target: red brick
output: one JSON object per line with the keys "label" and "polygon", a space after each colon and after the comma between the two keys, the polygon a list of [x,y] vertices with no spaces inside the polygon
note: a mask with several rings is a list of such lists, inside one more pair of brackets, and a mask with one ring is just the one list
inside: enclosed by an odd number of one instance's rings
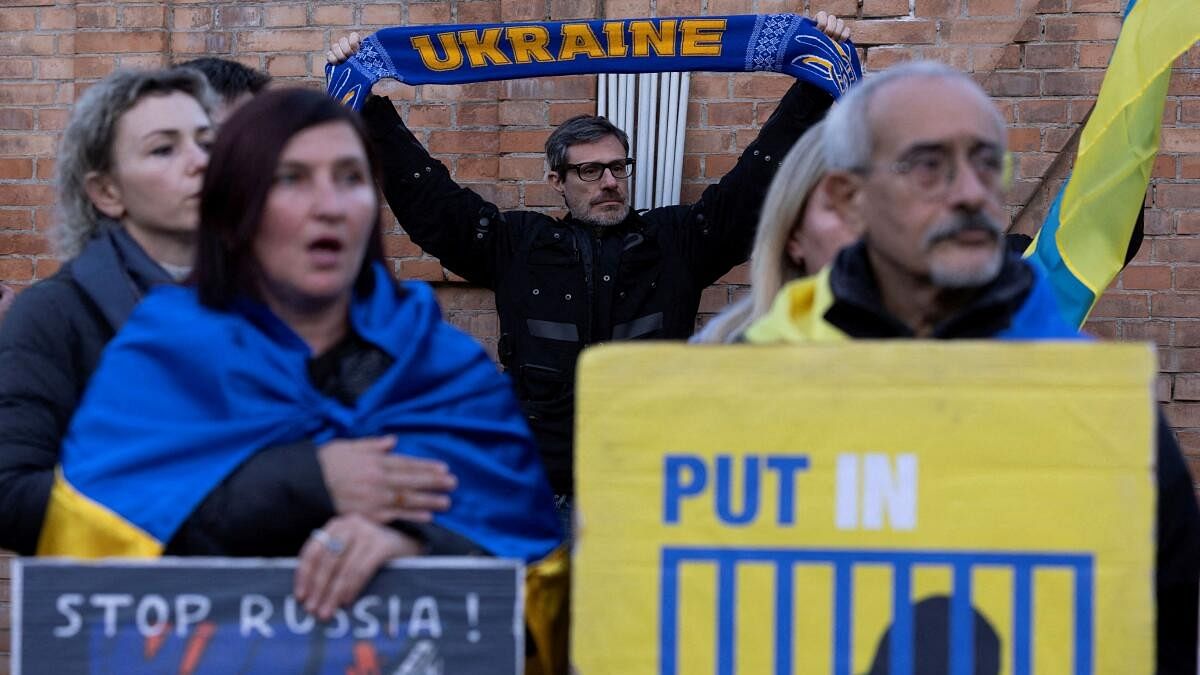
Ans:
{"label": "red brick", "polygon": [[940,35],[942,39],[952,43],[967,43],[971,44],[988,43],[996,43],[1005,44],[1011,41],[1013,36],[1022,25],[1023,20],[977,19],[957,19],[947,21],[942,24]]}
{"label": "red brick", "polygon": [[346,5],[320,5],[313,8],[313,15],[312,24],[318,26],[349,26],[355,24],[354,15],[354,7]]}
{"label": "red brick", "polygon": [[564,103],[560,103],[550,102],[549,109],[549,124],[557,126],[568,119],[577,115],[590,114],[595,114],[595,106],[593,102],[582,101],[584,102]]}
{"label": "red brick", "polygon": [[[264,8],[264,25],[270,27],[288,27],[305,26],[308,21],[308,7],[303,4],[292,4],[288,5],[272,5]],[[400,22],[397,14],[396,21],[385,22],[389,25],[398,25]],[[385,23],[367,21],[364,13],[364,23]]]}
{"label": "red brick", "polygon": [[18,180],[31,179],[33,176],[33,160],[25,158],[0,158],[0,180]]}
{"label": "red brick", "polygon": [[754,113],[753,104],[748,102],[714,102],[707,105],[707,122],[709,126],[746,126],[754,122]]}
{"label": "red brick", "polygon": [[1067,71],[1065,72],[1048,72],[1044,74],[1044,80],[1043,93],[1047,95],[1075,95],[1094,96],[1098,91],[1104,72],[1086,71]]}
{"label": "red brick", "polygon": [[1082,68],[1106,68],[1111,58],[1115,43],[1109,42],[1108,43],[1086,44],[1079,45],[1079,60],[1078,65]]}
{"label": "red brick", "polygon": [[1189,155],[1180,157],[1180,166],[1178,176],[1181,179],[1200,179],[1200,156],[1194,155]]}
{"label": "red brick", "polygon": [[520,131],[512,129],[506,129],[499,137],[499,151],[506,153],[536,153],[544,149],[544,145],[548,134],[545,130],[527,131]]}
{"label": "red brick", "polygon": [[972,17],[1017,16],[1019,13],[1017,0],[967,0],[967,14]]}
{"label": "red brick", "polygon": [[43,31],[60,30],[72,30],[76,28],[76,20],[74,7],[47,7],[38,10],[38,28]]}
{"label": "red brick", "polygon": [[82,32],[75,35],[75,48],[77,53],[102,53],[162,52],[166,45],[166,33],[159,31],[149,32]]}
{"label": "red brick", "polygon": [[1174,288],[1177,290],[1200,290],[1200,267],[1180,265],[1176,267]]}
{"label": "red brick", "polygon": [[1123,0],[1072,0],[1071,11],[1078,13],[1086,12],[1107,13],[1112,13],[1114,14],[1122,12],[1128,3]]}
{"label": "red brick", "polygon": [[500,142],[495,134],[483,134],[474,132],[456,131],[435,131],[430,134],[427,147],[435,154],[484,153],[494,153],[498,151]]}
{"label": "red brick", "polygon": [[1200,128],[1168,128],[1162,130],[1162,150],[1168,152],[1191,153],[1200,153]]}
{"label": "red brick", "polygon": [[[10,133],[0,133],[0,156],[16,156],[20,157],[52,154],[59,137],[45,133],[18,133],[18,135],[10,135]],[[0,204],[6,204],[5,199],[0,198]],[[0,120],[5,117],[1,113]],[[5,186],[0,185],[0,189]]]}
{"label": "red brick", "polygon": [[467,156],[458,159],[454,174],[456,179],[468,181],[473,180],[495,180],[498,175],[498,158],[494,156]]}
{"label": "red brick", "polygon": [[298,77],[307,75],[309,71],[308,62],[308,57],[304,55],[279,55],[266,57],[266,68],[267,72],[276,77]]}
{"label": "red brick", "polygon": [[1175,326],[1174,345],[1192,347],[1200,346],[1200,321],[1185,321],[1179,320],[1174,322]]}
{"label": "red brick", "polygon": [[932,21],[919,19],[917,20],[881,20],[856,22],[853,31],[854,42],[860,46],[908,44],[932,44],[937,36],[937,25]]}
{"label": "red brick", "polygon": [[548,207],[561,206],[563,203],[563,196],[546,183],[527,183],[524,188],[524,204],[529,207]]}
{"label": "red brick", "polygon": [[465,103],[458,106],[457,115],[457,123],[459,127],[492,127],[498,125],[498,103]]}
{"label": "red brick", "polygon": [[[501,21],[501,3],[488,1],[480,2],[458,2],[458,22],[463,23],[496,23]],[[660,12],[664,10],[661,1],[659,5]]]}
{"label": "red brick", "polygon": [[26,230],[32,228],[31,210],[23,208],[19,209],[13,208],[0,208],[0,230]]}
{"label": "red brick", "polygon": [[1181,96],[1188,95],[1193,96],[1200,95],[1200,72],[1194,72],[1175,70],[1172,75],[1168,90],[1168,93],[1173,96]]}
{"label": "red brick", "polygon": [[911,47],[902,47],[878,46],[868,48],[866,68],[870,71],[879,71],[903,62],[912,60],[918,56]]}
{"label": "red brick", "polygon": [[987,77],[987,89],[991,95],[1001,97],[1036,97],[1040,90],[1040,75],[1036,73],[1016,72],[995,72]]}
{"label": "red brick", "polygon": [[863,0],[862,7],[861,18],[894,17],[909,16],[909,5],[908,0]]}
{"label": "red brick", "polygon": [[324,32],[319,30],[256,30],[237,33],[237,44],[240,50],[264,52],[289,51],[296,51],[313,52],[325,45]]}
{"label": "red brick", "polygon": [[[1103,295],[1093,309],[1092,316],[1098,318],[1119,318],[1136,317],[1145,318],[1150,316],[1150,304],[1146,295],[1139,294],[1108,292]],[[1161,316],[1156,311],[1155,316]]]}
{"label": "red brick", "polygon": [[1121,326],[1121,339],[1127,341],[1148,341],[1160,346],[1169,346],[1172,325],[1171,321],[1139,320],[1122,320],[1118,322]]}
{"label": "red brick", "polygon": [[95,5],[80,7],[75,8],[75,20],[76,28],[82,29],[89,28],[116,28],[117,22],[116,8],[112,6]]}
{"label": "red brick", "polygon": [[53,197],[52,186],[47,185],[17,184],[0,184],[0,204],[11,206],[20,206],[24,205],[33,206],[50,203]]}
{"label": "red brick", "polygon": [[415,25],[448,23],[452,20],[449,2],[440,2],[438,3],[414,3],[408,5],[408,23]]}
{"label": "red brick", "polygon": [[1151,296],[1151,310],[1154,317],[1183,317],[1187,318],[1200,317],[1200,295],[1189,293],[1156,293]]}
{"label": "red brick", "polygon": [[557,100],[570,99],[595,99],[597,88],[595,76],[584,75],[549,77],[509,80],[504,83],[508,92],[508,98],[515,99]]}
{"label": "red brick", "polygon": [[1045,40],[1050,41],[1081,41],[1114,40],[1119,35],[1122,22],[1120,15],[1076,15],[1067,17],[1045,17],[1044,22]]}
{"label": "red brick", "polygon": [[1057,68],[1067,68],[1074,64],[1075,56],[1075,45],[1058,43],[1037,43],[1023,45],[1025,67],[1042,69]]}
{"label": "red brick", "polygon": [[945,18],[956,17],[961,13],[963,0],[916,0],[915,7],[916,16],[924,18]]}
{"label": "red brick", "polygon": [[24,57],[32,55],[50,55],[55,53],[55,37],[51,35],[18,34],[5,36],[0,42],[0,56],[13,55]]}
{"label": "red brick", "polygon": [[0,255],[21,255],[25,256],[46,255],[51,254],[51,248],[44,237],[34,234],[10,233],[0,233]]}
{"label": "red brick", "polygon": [[1067,122],[1068,105],[1066,101],[1060,100],[1046,99],[1044,100],[1037,100],[1021,101],[1018,105],[1019,114],[1021,122],[1026,124],[1043,123],[1063,123]]}
{"label": "red brick", "polygon": [[[403,24],[403,6],[398,4],[390,4],[388,5],[369,5],[362,7],[361,20],[362,25],[374,25],[393,26]],[[464,21],[460,15],[460,21],[469,23],[474,21]]]}
{"label": "red brick", "polygon": [[547,122],[547,103],[543,101],[522,100],[520,101],[500,101],[498,111],[498,120],[500,124],[506,125],[529,126],[544,126]]}
{"label": "red brick", "polygon": [[739,155],[732,154],[709,154],[704,156],[704,176],[706,177],[719,179],[728,173],[735,165]]}
{"label": "red brick", "polygon": [[33,265],[31,260],[26,258],[0,258],[0,279],[11,282],[18,281],[27,281],[33,279]]}
{"label": "red brick", "polygon": [[1200,401],[1200,375],[1196,374],[1181,373],[1174,376],[1174,383],[1173,392],[1175,400],[1184,401]]}
{"label": "red brick", "polygon": [[0,60],[0,79],[33,79],[34,63],[32,59],[20,59],[11,58]]}
{"label": "red brick", "polygon": [[440,263],[436,259],[421,258],[400,260],[398,274],[401,279],[412,279],[430,281],[441,281],[446,278]]}
{"label": "red brick", "polygon": [[1168,420],[1173,426],[1188,428],[1200,426],[1200,404],[1184,403],[1169,403],[1162,407]]}
{"label": "red brick", "polygon": [[[0,108],[0,130],[7,131],[29,130],[34,128],[34,111],[30,109],[26,109]],[[6,152],[5,154],[24,154],[19,152]],[[0,135],[0,139],[8,138]]]}
{"label": "red brick", "polygon": [[1194,208],[1200,204],[1200,184],[1160,184],[1154,188],[1154,206],[1168,208]]}
{"label": "red brick", "polygon": [[1157,290],[1170,289],[1172,285],[1172,268],[1164,265],[1156,266],[1129,266],[1120,275],[1121,288],[1128,290],[1134,289],[1141,290]]}
{"label": "red brick", "polygon": [[1036,127],[1018,127],[1009,129],[1008,145],[1010,152],[1037,151],[1040,147],[1040,128]]}
{"label": "red brick", "polygon": [[213,12],[212,7],[177,7],[173,9],[172,18],[172,25],[175,30],[182,30],[206,28],[212,26]]}
{"label": "red brick", "polygon": [[37,24],[37,10],[32,8],[8,8],[0,13],[0,31],[25,31],[34,29]]}
{"label": "red brick", "polygon": [[534,181],[542,179],[545,174],[545,161],[542,156],[530,157],[512,156],[500,156],[498,168],[498,178],[505,180],[521,180]]}
{"label": "red brick", "polygon": [[780,99],[788,90],[794,81],[792,78],[769,73],[757,73],[753,74],[738,74],[733,76],[733,98],[764,99]]}
{"label": "red brick", "polygon": [[166,7],[161,5],[148,5],[142,6],[123,7],[120,22],[123,28],[166,28]]}

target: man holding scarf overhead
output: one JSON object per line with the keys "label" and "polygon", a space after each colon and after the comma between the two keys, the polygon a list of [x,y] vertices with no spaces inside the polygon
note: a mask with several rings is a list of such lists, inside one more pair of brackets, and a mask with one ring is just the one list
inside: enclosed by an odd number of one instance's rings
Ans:
{"label": "man holding scarf overhead", "polygon": [[[860,77],[861,70],[844,22],[821,11],[815,20],[788,14],[783,15],[389,28],[359,42],[356,34],[333,45],[326,70],[330,95],[361,111],[383,162],[383,191],[392,210],[412,240],[470,283],[494,289],[501,329],[499,358],[513,379],[560,505],[573,494],[572,444],[576,356],[589,344],[622,339],[684,339],[692,334],[702,290],[748,257],[761,204],[777,166],[797,138],[824,115],[836,97]],[[635,168],[626,134],[602,117],[580,116],[563,123],[547,139],[548,183],[563,196],[569,215],[559,219],[534,211],[505,211],[455,183],[445,165],[434,159],[407,128],[388,99],[366,95],[374,81],[389,77],[411,84],[448,83],[594,72],[652,72],[680,70],[736,71],[763,70],[787,73],[797,78],[759,134],[720,182],[707,188],[696,203],[635,212],[629,208],[627,180]]]}

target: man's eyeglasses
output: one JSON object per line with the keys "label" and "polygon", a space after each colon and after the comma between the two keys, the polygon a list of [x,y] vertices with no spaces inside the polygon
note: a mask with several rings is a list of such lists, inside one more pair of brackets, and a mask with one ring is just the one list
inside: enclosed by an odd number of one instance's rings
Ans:
{"label": "man's eyeglasses", "polygon": [[571,170],[575,171],[580,180],[593,183],[601,178],[605,169],[609,170],[615,179],[625,179],[633,174],[634,161],[631,157],[608,163],[592,162],[577,164],[565,164],[562,171],[564,175]]}
{"label": "man's eyeglasses", "polygon": [[[888,167],[893,172],[907,177],[914,187],[930,198],[936,198],[944,194],[958,177],[959,163],[952,148],[939,146],[914,149]],[[967,151],[966,162],[980,183],[986,188],[1004,190],[1008,188],[1012,177],[1012,155],[997,146],[982,144]]]}

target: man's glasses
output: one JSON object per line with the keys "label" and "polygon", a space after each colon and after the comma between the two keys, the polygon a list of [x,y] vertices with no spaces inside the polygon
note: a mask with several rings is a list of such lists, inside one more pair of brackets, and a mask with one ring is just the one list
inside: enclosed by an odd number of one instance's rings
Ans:
{"label": "man's glasses", "polygon": [[[957,178],[959,163],[953,150],[948,147],[921,147],[911,151],[888,167],[893,172],[907,177],[912,185],[927,197],[934,198],[944,195]],[[1010,154],[997,146],[981,144],[967,152],[965,161],[982,185],[991,190],[1005,190],[1010,186],[1012,171],[1012,158]]]}
{"label": "man's glasses", "polygon": [[634,163],[633,158],[626,158],[609,163],[591,162],[576,164],[565,164],[562,173],[566,174],[571,170],[575,171],[580,180],[587,182],[593,182],[599,180],[606,169],[610,172],[615,179],[625,179],[632,175]]}

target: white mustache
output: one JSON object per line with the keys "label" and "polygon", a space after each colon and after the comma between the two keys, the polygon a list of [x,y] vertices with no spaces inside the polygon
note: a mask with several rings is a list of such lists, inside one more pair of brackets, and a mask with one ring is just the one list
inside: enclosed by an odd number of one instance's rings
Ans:
{"label": "white mustache", "polygon": [[981,212],[972,213],[958,213],[950,220],[940,225],[936,226],[925,234],[922,240],[922,245],[925,251],[940,242],[954,237],[961,233],[973,230],[987,232],[998,240],[1004,232],[1000,224],[986,214]]}

